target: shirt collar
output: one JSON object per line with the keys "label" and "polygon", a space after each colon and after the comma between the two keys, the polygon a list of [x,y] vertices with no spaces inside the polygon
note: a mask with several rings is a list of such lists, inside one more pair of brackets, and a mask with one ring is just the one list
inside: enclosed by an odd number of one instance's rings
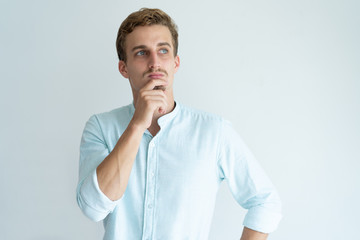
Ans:
{"label": "shirt collar", "polygon": [[179,111],[180,106],[179,103],[175,102],[174,103],[174,109],[170,112],[164,115],[158,119],[158,123],[161,128],[165,127],[167,124],[173,120]]}

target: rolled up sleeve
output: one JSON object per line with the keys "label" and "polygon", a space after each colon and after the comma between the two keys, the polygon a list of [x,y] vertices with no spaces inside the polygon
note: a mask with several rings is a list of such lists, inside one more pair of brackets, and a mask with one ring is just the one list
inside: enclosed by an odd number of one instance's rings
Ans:
{"label": "rolled up sleeve", "polygon": [[277,192],[274,186],[269,179],[260,165],[241,138],[232,127],[229,122],[224,121],[219,142],[219,154],[218,163],[220,170],[220,178],[225,179],[234,198],[241,206],[248,210],[243,223],[247,227],[256,231],[267,233],[273,232],[277,227],[282,217],[281,210],[281,201]]}
{"label": "rolled up sleeve", "polygon": [[96,170],[97,166],[104,160],[109,153],[108,147],[103,139],[103,137],[99,123],[95,115],[87,121],[82,137],[80,147],[79,176],[79,180],[77,188],[77,202],[83,213],[89,218],[94,221],[99,221],[104,219],[109,213],[113,211],[117,204],[121,199],[114,201],[111,200],[100,190],[97,179]]}

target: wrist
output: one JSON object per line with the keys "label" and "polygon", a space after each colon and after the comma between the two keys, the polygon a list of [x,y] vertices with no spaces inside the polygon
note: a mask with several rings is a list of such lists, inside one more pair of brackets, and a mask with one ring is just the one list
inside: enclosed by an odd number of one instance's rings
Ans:
{"label": "wrist", "polygon": [[146,127],[142,124],[140,124],[132,120],[131,120],[128,126],[128,128],[130,131],[137,132],[141,133],[141,134],[145,132],[147,128],[148,127]]}

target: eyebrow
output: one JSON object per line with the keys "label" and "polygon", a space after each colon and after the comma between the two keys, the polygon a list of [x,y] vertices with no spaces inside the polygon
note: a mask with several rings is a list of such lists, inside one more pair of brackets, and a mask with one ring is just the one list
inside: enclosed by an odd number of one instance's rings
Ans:
{"label": "eyebrow", "polygon": [[156,46],[167,46],[171,48],[171,45],[167,42],[161,42]]}
{"label": "eyebrow", "polygon": [[138,45],[140,46],[135,46],[134,49],[133,47],[131,51],[133,52],[137,50],[138,49],[143,49],[147,47],[144,45]]}
{"label": "eyebrow", "polygon": [[[139,49],[145,49],[147,48],[146,45],[140,45],[133,47],[131,51],[133,52]],[[171,48],[171,45],[167,42],[161,42],[156,45],[158,46],[167,46]]]}

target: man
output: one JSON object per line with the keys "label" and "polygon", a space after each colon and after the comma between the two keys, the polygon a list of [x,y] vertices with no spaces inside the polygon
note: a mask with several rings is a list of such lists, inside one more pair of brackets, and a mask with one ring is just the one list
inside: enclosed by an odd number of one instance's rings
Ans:
{"label": "man", "polygon": [[178,37],[176,25],[167,14],[158,9],[142,9],[129,15],[120,26],[116,43],[119,57],[119,70],[123,77],[128,78],[133,94],[133,103],[106,113],[94,115],[88,120],[83,133],[80,150],[80,173],[77,191],[77,201],[84,214],[94,221],[103,220],[105,231],[104,239],[110,240],[155,239],[207,239],[209,231],[218,188],[222,180],[226,179],[235,198],[240,205],[249,210],[245,218],[242,240],[255,240],[266,239],[268,233],[275,230],[281,217],[280,210],[280,200],[274,188],[253,156],[229,123],[218,116],[194,110],[174,101],[173,90],[173,81],[180,64],[178,53]]}

